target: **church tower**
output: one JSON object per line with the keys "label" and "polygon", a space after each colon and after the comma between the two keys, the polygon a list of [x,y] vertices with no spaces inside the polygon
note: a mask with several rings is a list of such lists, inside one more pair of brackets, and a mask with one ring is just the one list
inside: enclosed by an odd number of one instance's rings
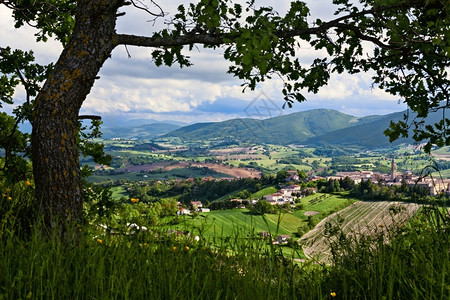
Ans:
{"label": "church tower", "polygon": [[394,158],[393,160],[392,158],[391,165],[391,181],[394,181],[396,177],[397,169],[396,163]]}

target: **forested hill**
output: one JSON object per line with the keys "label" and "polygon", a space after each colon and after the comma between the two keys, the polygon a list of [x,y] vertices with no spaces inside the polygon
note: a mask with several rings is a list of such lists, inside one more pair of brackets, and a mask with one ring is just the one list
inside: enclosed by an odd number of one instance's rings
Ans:
{"label": "forested hill", "polygon": [[394,143],[390,143],[388,137],[383,132],[388,128],[391,121],[396,121],[403,120],[404,112],[397,112],[380,117],[363,124],[359,124],[356,126],[350,126],[346,128],[332,131],[325,134],[308,139],[305,143],[315,145],[324,145],[347,146],[358,146],[363,148],[384,147],[392,145],[397,145],[403,143],[411,143],[415,142],[411,138],[397,139]]}
{"label": "forested hill", "polygon": [[[178,137],[187,141],[231,138],[238,141],[247,142],[287,145],[300,143],[314,145],[327,144],[339,146],[359,145],[368,148],[389,145],[389,140],[382,132],[388,127],[391,120],[398,120],[403,118],[403,112],[380,116],[369,116],[360,118],[329,109],[316,109],[307,111],[294,113],[262,120],[256,119],[235,119],[213,123],[198,123],[180,128],[165,135],[165,137]],[[410,142],[412,141],[403,139],[398,142]]]}
{"label": "forested hill", "polygon": [[262,120],[258,119],[234,119],[221,122],[209,123],[199,123],[183,127],[167,134],[166,136],[174,137],[178,137],[185,140],[204,140],[228,138],[232,138],[241,141],[246,141],[258,143],[285,144],[290,144],[309,139],[309,138],[319,136],[334,130],[345,128],[360,122],[357,118],[334,110],[322,109],[317,109],[308,111],[289,114]]}

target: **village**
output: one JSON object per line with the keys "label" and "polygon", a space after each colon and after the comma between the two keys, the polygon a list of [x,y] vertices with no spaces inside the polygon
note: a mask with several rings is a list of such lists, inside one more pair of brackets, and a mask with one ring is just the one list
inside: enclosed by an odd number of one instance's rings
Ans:
{"label": "village", "polygon": [[[404,183],[409,189],[416,188],[424,189],[428,195],[435,196],[442,193],[450,194],[450,179],[436,179],[429,177],[422,177],[414,175],[411,171],[407,170],[403,172],[398,172],[396,162],[392,158],[391,165],[391,171],[389,175],[371,171],[343,172],[339,172],[333,176],[329,176],[325,178],[316,176],[310,176],[305,180],[309,181],[326,179],[326,181],[335,180],[342,180],[348,177],[352,181],[356,184],[369,180],[373,183],[388,186],[400,186]],[[303,188],[297,184],[292,184],[281,187],[276,193],[265,195],[259,199],[251,199],[249,200],[234,198],[229,201],[236,204],[232,207],[239,208],[245,208],[249,205],[254,205],[259,201],[265,201],[272,205],[280,206],[287,205],[293,206],[300,198],[313,194],[317,192],[317,188]],[[182,203],[178,202],[178,215],[187,215],[193,212],[202,213],[206,213],[212,211],[200,201],[191,201],[189,208],[184,207]],[[301,181],[296,171],[289,170],[286,182],[293,183]]]}
{"label": "village", "polygon": [[334,176],[326,177],[327,181],[332,180],[337,180],[349,177],[353,182],[357,184],[363,181],[371,180],[374,183],[378,183],[387,186],[400,186],[405,183],[409,189],[416,188],[426,189],[430,196],[435,196],[443,193],[450,194],[450,179],[435,178],[431,177],[417,176],[407,169],[403,173],[397,171],[397,166],[395,160],[391,159],[391,170],[390,174],[383,174],[376,172],[369,171],[353,172],[339,172]]}

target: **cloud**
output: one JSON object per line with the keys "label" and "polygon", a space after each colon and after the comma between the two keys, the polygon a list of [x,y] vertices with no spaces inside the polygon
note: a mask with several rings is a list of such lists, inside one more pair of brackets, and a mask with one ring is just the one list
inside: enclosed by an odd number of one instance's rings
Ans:
{"label": "cloud", "polygon": [[[227,73],[229,64],[220,53],[220,50],[215,51],[211,49],[206,49],[200,48],[191,52],[183,51],[190,59],[192,66],[181,68],[176,64],[170,67],[166,66],[157,67],[153,62],[151,56],[151,49],[147,49],[136,47],[127,47],[128,54],[124,46],[119,46],[114,51],[111,59],[107,60],[100,73],[100,76],[127,76],[133,78],[166,78],[184,80],[190,80],[195,79],[214,83],[233,80],[233,76]],[[132,58],[127,58],[129,53]]]}
{"label": "cloud", "polygon": [[2,42],[2,47],[9,46],[13,49],[20,49],[26,51],[33,50],[38,63],[47,64],[56,60],[62,50],[62,47],[60,43],[50,39],[46,43],[42,42],[36,43],[36,38],[34,35],[38,31],[28,26],[25,26],[18,29],[14,27],[14,21],[11,15],[11,10],[0,4],[0,29],[1,27],[0,39]]}
{"label": "cloud", "polygon": [[203,103],[210,103],[222,95],[221,85],[206,83],[196,80],[178,80],[165,78],[157,79],[151,79],[122,77],[114,77],[101,80],[96,83],[91,93],[88,97],[83,106],[84,110],[102,113],[112,113],[120,111],[135,112],[137,111],[159,113],[170,112],[190,112]]}

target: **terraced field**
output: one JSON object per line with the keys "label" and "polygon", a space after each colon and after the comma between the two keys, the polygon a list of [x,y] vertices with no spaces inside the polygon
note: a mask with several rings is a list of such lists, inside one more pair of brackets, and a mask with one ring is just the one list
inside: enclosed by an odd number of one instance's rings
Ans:
{"label": "terraced field", "polygon": [[348,235],[358,236],[359,235],[368,235],[387,230],[395,224],[401,224],[407,220],[417,212],[419,205],[410,203],[378,201],[376,202],[358,201],[344,209],[324,219],[312,230],[303,236],[300,241],[303,245],[303,251],[307,257],[313,257],[321,261],[327,261],[331,256],[329,238],[324,234],[325,224],[328,223],[335,225],[339,224],[343,232]]}

